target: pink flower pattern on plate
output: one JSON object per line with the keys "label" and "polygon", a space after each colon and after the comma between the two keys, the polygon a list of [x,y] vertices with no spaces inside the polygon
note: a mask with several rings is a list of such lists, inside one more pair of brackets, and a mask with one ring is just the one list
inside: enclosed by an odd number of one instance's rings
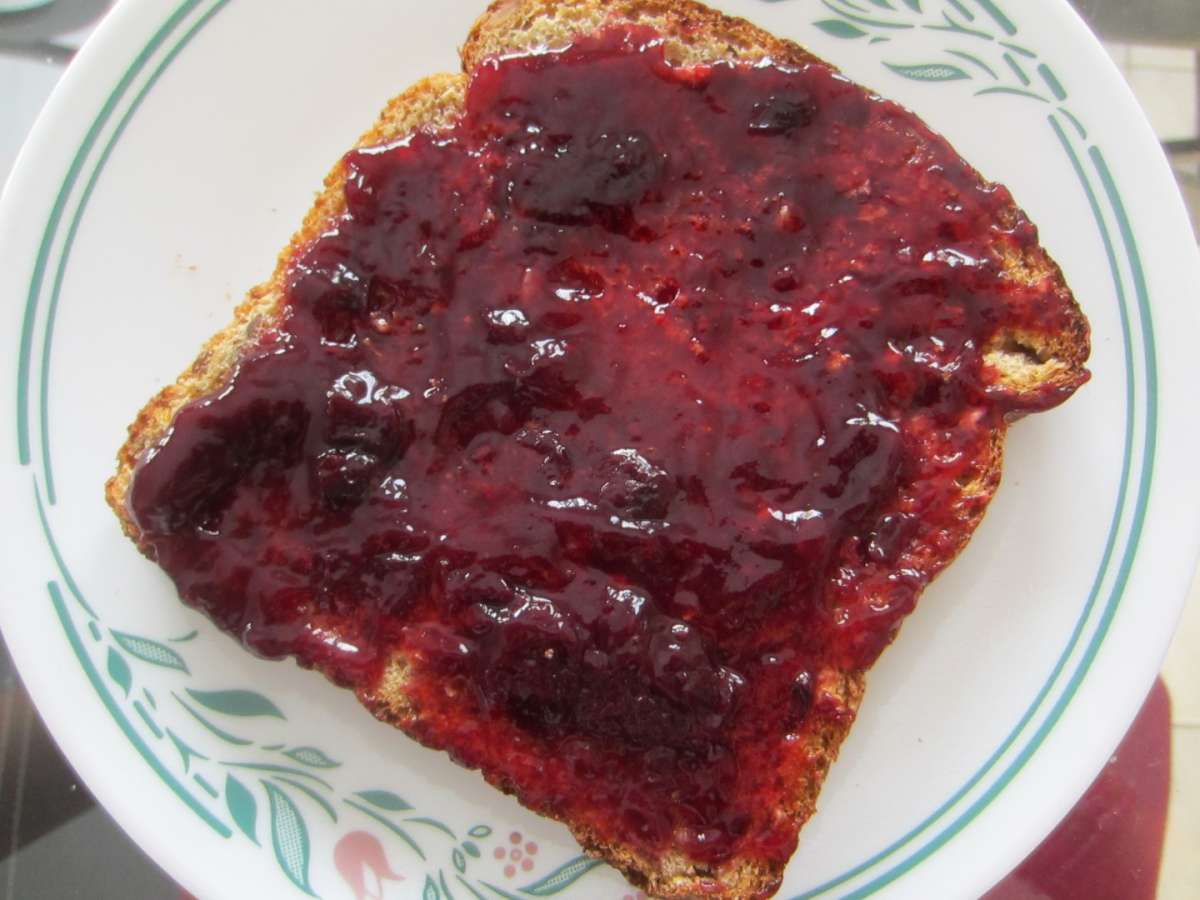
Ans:
{"label": "pink flower pattern on plate", "polygon": [[494,851],[495,860],[510,860],[504,867],[504,874],[507,879],[513,879],[519,872],[527,874],[531,872],[536,864],[534,858],[538,852],[538,845],[532,841],[525,841],[520,832],[514,831],[509,834],[509,847],[497,846]]}
{"label": "pink flower pattern on plate", "polygon": [[[381,842],[373,835],[364,831],[353,831],[343,836],[335,845],[333,853],[335,866],[344,881],[354,894],[356,900],[381,900],[383,893],[383,882],[387,880],[402,881],[404,877],[391,869]],[[374,876],[374,891],[372,891],[366,876],[368,869]]]}

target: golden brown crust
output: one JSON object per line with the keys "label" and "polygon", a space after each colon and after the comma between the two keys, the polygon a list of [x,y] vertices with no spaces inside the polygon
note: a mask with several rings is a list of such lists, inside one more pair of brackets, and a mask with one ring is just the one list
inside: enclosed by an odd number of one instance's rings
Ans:
{"label": "golden brown crust", "polygon": [[[679,64],[709,63],[720,60],[758,61],[769,58],[782,64],[801,65],[816,59],[801,47],[768,34],[744,20],[729,17],[687,0],[496,0],[474,25],[460,53],[467,74],[486,59],[565,45],[576,35],[593,31],[608,23],[641,23],[652,27],[665,37],[668,57]],[[241,351],[280,321],[289,262],[342,212],[344,175],[340,163],[332,169],[302,225],[280,255],[271,278],[251,290],[228,326],[208,341],[189,369],[148,403],[129,428],[129,438],[118,454],[118,471],[107,484],[107,496],[126,533],[145,550],[125,503],[137,462],[169,433],[174,416],[185,404],[218,390],[233,374]],[[1055,331],[1000,335],[985,350],[985,360],[998,384],[1018,402],[1047,391],[1075,389],[1086,376],[1083,366],[1089,351],[1088,327],[1054,261],[1039,246],[1020,257],[1003,258],[1007,277],[1026,283],[1050,282],[1065,311],[1065,319]],[[651,859],[627,846],[601,840],[585,823],[566,822],[584,849],[618,867],[636,885],[657,897],[768,897],[778,888],[783,870],[752,859],[735,859],[715,870],[674,853]],[[802,766],[793,766],[791,801],[777,813],[801,825],[812,815],[823,779],[853,721],[864,688],[864,672],[827,669],[818,675],[817,701],[805,737]],[[950,510],[959,527],[949,546],[932,547],[918,539],[903,554],[903,563],[931,576],[950,562],[972,534],[999,482],[1004,434],[1001,424],[978,450]],[[462,75],[434,75],[395,97],[355,146],[377,145],[400,139],[418,130],[435,130],[451,126],[461,114],[467,78]],[[375,686],[359,692],[360,701],[376,715],[421,741],[421,713],[405,690],[410,661],[395,657]],[[502,790],[513,792],[512,786],[489,778]]]}
{"label": "golden brown crust", "polygon": [[460,53],[464,71],[469,73],[487,59],[521,54],[538,50],[565,46],[577,35],[593,32],[609,24],[638,24],[648,26],[664,37],[668,60],[679,65],[708,64],[723,60],[754,62],[769,59],[782,64],[800,65],[819,60],[799,45],[778,38],[743,19],[725,15],[689,0],[495,0],[475,23]]}

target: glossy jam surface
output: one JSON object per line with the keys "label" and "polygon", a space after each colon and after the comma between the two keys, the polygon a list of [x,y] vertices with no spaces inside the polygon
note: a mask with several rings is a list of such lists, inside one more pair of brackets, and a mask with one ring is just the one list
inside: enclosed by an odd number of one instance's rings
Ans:
{"label": "glossy jam surface", "polygon": [[1003,188],[989,185],[913,117],[821,66],[672,68],[650,33],[613,32],[558,53],[506,60],[475,72],[463,121],[453,130],[347,155],[344,214],[293,262],[285,322],[248,351],[226,389],[181,411],[170,435],[137,470],[130,510],[183,596],[260,655],[293,655],[350,686],[369,687],[396,650],[414,661],[409,689],[423,713],[413,731],[544,810],[585,820],[595,832],[656,854],[669,845],[714,864],[735,854],[783,860],[795,846],[795,824],[774,815],[823,715],[822,669],[867,667],[887,643],[932,571],[962,540],[957,485],[1008,407],[989,385],[980,350],[1000,327],[1055,327],[1044,286],[1005,283],[990,247],[1019,251],[1037,240]]}

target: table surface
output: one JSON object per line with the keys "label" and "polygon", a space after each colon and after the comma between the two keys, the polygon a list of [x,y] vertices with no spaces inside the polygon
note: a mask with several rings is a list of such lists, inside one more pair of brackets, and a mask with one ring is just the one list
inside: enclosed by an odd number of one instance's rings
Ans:
{"label": "table surface", "polygon": [[[11,898],[169,898],[179,900],[179,890],[125,835],[95,803],[58,752],[29,701],[5,647],[0,642],[0,900]],[[1052,877],[1071,855],[1062,848],[1086,843],[1119,820],[1153,825],[1150,804],[1160,802],[1142,780],[1122,791],[1112,786],[1133,779],[1160,777],[1170,744],[1169,806],[1165,849],[1158,889],[1159,900],[1181,900],[1200,896],[1200,758],[1200,591],[1195,587],[1163,676],[1173,701],[1168,739],[1165,695],[1156,690],[1115,761],[1059,831],[988,900],[1072,900],[1082,896],[1069,880]],[[1166,145],[1195,222],[1200,221],[1200,0],[1071,0],[1105,42],[1134,89]],[[5,178],[36,115],[74,53],[109,6],[111,0],[58,0],[37,10],[5,14],[2,9],[23,4],[0,0],[0,182]],[[1148,741],[1164,747],[1154,766],[1146,762]],[[1140,824],[1126,827],[1133,835],[1146,830]]]}

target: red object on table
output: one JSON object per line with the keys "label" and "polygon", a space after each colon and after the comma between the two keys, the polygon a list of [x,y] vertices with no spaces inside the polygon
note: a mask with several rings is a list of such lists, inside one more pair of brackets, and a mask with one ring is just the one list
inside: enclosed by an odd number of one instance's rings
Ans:
{"label": "red object on table", "polygon": [[983,900],[1145,900],[1155,900],[1163,847],[1170,783],[1170,702],[1162,679],[1156,682],[1143,707],[1116,752],[1077,805],[1043,843],[1003,881],[984,896]]}

